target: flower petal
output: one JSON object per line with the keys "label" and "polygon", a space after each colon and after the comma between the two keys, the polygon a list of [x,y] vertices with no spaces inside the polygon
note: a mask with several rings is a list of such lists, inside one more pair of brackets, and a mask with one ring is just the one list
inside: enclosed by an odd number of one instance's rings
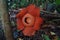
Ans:
{"label": "flower petal", "polygon": [[23,30],[23,34],[26,36],[32,36],[36,33],[35,32],[32,27],[27,27]]}
{"label": "flower petal", "polygon": [[33,28],[35,29],[33,30],[39,30],[41,26],[42,22],[43,24],[43,19],[39,17],[36,17],[36,20]]}
{"label": "flower petal", "polygon": [[25,9],[23,9],[20,11],[19,12],[16,16],[17,18],[21,18],[26,14],[27,10]]}
{"label": "flower petal", "polygon": [[33,4],[29,4],[31,5],[27,6],[27,11],[30,12],[35,8],[35,5]]}
{"label": "flower petal", "polygon": [[31,11],[29,13],[34,16],[37,17],[35,16],[40,16],[40,8],[36,8],[38,7],[35,8]]}
{"label": "flower petal", "polygon": [[17,29],[19,30],[23,30],[24,28],[24,26],[21,20],[22,19],[17,19]]}

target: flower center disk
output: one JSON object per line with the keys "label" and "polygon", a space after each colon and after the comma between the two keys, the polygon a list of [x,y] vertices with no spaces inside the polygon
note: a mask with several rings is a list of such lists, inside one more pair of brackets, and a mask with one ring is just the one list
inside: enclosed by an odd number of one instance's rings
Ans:
{"label": "flower center disk", "polygon": [[27,13],[22,19],[23,24],[26,26],[32,26],[34,23],[34,17],[31,15]]}
{"label": "flower center disk", "polygon": [[25,19],[25,23],[30,24],[32,20],[31,19],[31,18],[26,17]]}

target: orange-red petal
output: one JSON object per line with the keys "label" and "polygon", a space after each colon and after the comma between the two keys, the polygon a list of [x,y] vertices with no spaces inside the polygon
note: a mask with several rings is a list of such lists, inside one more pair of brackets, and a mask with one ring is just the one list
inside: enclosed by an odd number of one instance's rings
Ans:
{"label": "orange-red petal", "polygon": [[19,12],[16,16],[17,18],[21,18],[26,14],[27,10],[25,9],[23,9],[20,11]]}
{"label": "orange-red petal", "polygon": [[41,26],[42,22],[43,24],[43,19],[39,17],[36,17],[36,20],[33,28],[35,29],[33,30],[39,30]]}
{"label": "orange-red petal", "polygon": [[21,20],[22,19],[17,19],[17,29],[19,30],[23,30],[24,28],[24,26]]}
{"label": "orange-red petal", "polygon": [[27,6],[27,8],[26,8],[28,12],[31,12],[35,7],[35,5],[33,4],[29,4],[31,5]]}
{"label": "orange-red petal", "polygon": [[33,36],[35,33],[35,29],[34,31],[32,27],[27,27],[23,30],[23,34],[26,36]]}
{"label": "orange-red petal", "polygon": [[32,11],[28,12],[35,17],[38,16],[39,18],[40,14],[40,8],[36,8],[38,7],[34,8]]}

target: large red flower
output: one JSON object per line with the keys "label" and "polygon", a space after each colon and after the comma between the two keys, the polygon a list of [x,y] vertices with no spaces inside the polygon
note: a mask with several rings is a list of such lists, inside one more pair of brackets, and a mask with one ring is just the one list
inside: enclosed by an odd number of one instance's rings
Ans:
{"label": "large red flower", "polygon": [[25,36],[33,36],[36,32],[36,31],[40,29],[41,25],[43,22],[43,20],[40,16],[40,8],[37,7],[33,4],[30,5],[25,8],[24,8],[18,13],[16,17],[17,17],[17,29],[22,31]]}

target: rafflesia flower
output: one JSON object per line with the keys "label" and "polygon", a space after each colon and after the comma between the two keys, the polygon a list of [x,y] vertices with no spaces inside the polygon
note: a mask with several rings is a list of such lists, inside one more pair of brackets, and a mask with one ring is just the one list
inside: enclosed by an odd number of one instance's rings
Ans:
{"label": "rafflesia flower", "polygon": [[40,16],[40,8],[36,7],[34,4],[30,4],[30,5],[25,8],[24,8],[16,15],[17,21],[17,29],[22,31],[22,33],[26,36],[31,36],[35,35],[36,31],[38,31],[40,28],[43,22],[43,20]]}

